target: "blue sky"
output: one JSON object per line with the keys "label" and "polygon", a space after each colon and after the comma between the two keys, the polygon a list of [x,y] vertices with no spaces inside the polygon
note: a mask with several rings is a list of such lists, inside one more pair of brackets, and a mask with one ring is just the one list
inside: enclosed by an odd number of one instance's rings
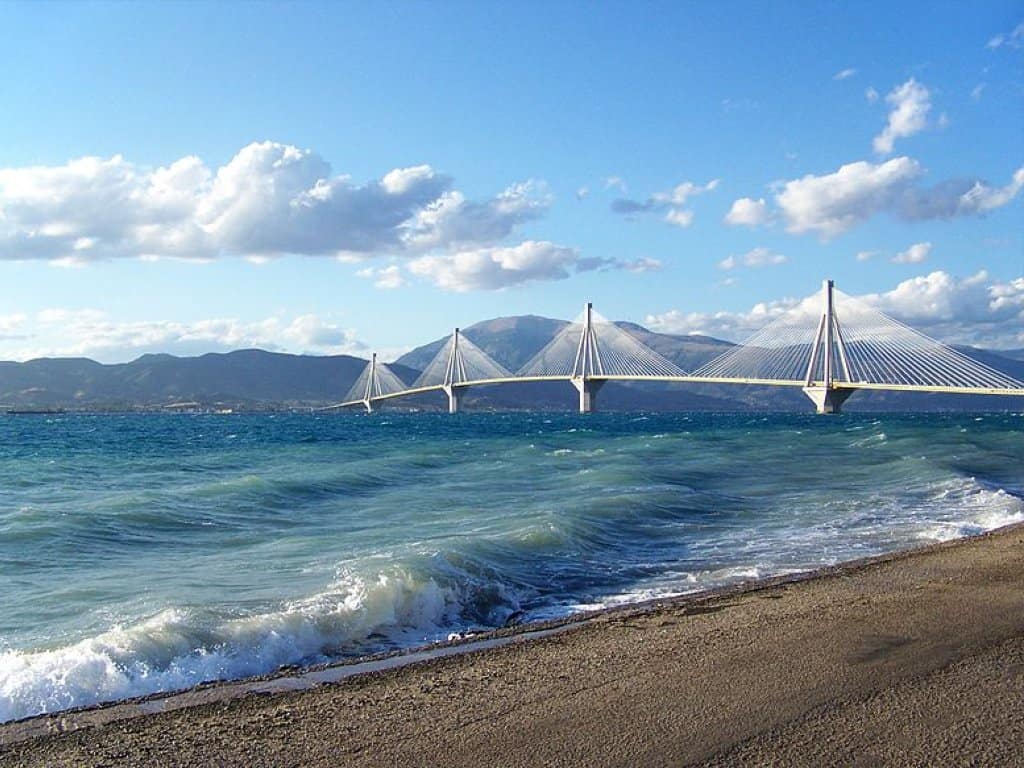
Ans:
{"label": "blue sky", "polygon": [[248,346],[318,354],[382,349],[386,357],[487,317],[528,313],[571,318],[589,298],[604,315],[675,333],[704,332],[737,340],[832,277],[844,289],[942,340],[1024,348],[1024,12],[1019,2],[866,4],[840,3],[197,3],[0,3],[0,360],[74,354],[120,362],[154,350],[186,354]]}

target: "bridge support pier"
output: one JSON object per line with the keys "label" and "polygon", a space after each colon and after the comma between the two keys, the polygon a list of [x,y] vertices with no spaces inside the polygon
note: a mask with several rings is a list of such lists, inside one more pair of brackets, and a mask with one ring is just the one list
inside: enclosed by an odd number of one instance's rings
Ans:
{"label": "bridge support pier", "polygon": [[373,405],[370,399],[367,398],[362,401],[363,406],[368,414],[373,413],[374,411]]}
{"label": "bridge support pier", "polygon": [[592,413],[596,405],[597,393],[603,385],[605,381],[598,381],[582,378],[573,378],[572,383],[579,393],[579,412],[582,414]]}
{"label": "bridge support pier", "polygon": [[457,388],[451,385],[446,385],[442,388],[448,397],[449,413],[454,414],[460,411],[462,397],[464,393],[464,388]]}
{"label": "bridge support pier", "polygon": [[841,407],[855,390],[849,389],[838,389],[822,386],[808,386],[803,388],[804,393],[815,405],[817,414],[837,414],[841,412]]}

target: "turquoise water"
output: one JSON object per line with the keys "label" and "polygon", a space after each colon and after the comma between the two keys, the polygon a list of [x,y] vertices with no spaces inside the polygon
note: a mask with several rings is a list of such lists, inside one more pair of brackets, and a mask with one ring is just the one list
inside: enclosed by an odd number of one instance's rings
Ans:
{"label": "turquoise water", "polygon": [[465,632],[785,573],[983,531],[1024,519],[1024,415],[813,416],[626,414],[390,414],[361,415],[87,415],[0,417],[0,721],[130,696],[429,642]]}

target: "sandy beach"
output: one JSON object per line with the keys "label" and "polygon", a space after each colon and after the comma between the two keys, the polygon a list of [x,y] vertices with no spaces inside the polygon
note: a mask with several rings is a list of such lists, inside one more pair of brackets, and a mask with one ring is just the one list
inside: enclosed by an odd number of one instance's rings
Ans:
{"label": "sandy beach", "polygon": [[1014,526],[980,537],[843,566],[806,577],[760,582],[716,593],[607,612],[544,636],[289,691],[287,674],[263,690],[217,685],[179,697],[169,712],[159,700],[133,708],[117,705],[68,716],[49,716],[0,726],[0,766],[122,766],[633,765],[1024,765],[1024,526]]}

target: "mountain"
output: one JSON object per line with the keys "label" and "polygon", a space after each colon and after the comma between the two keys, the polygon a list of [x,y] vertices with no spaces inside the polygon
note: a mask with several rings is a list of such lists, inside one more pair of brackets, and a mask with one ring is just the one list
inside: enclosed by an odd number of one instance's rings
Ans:
{"label": "mountain", "polygon": [[[527,316],[505,317],[484,321],[461,330],[462,334],[497,361],[513,372],[519,369],[547,344],[567,325],[566,321],[528,315]],[[635,323],[619,321],[616,325],[685,370],[691,370],[726,351],[733,345],[729,342],[698,335],[670,335],[653,332]],[[422,370],[434,357],[447,341],[446,337],[417,348],[398,358],[397,363]]]}
{"label": "mountain", "polygon": [[[292,355],[250,349],[191,357],[149,353],[127,364],[105,365],[84,358],[40,359],[22,363],[0,362],[0,407],[62,407],[88,409],[158,408],[187,402],[200,406],[251,409],[324,406],[342,401],[367,363],[357,357]],[[609,382],[600,390],[597,407],[610,410],[762,410],[808,411],[810,404],[798,389],[725,385],[688,385],[645,382]],[[515,372],[567,325],[565,321],[529,315],[488,320],[463,329],[463,334],[504,366]],[[468,409],[575,409],[577,394],[568,382],[543,382],[472,388],[463,400]],[[972,410],[1024,408],[1024,399],[880,392],[858,392],[847,402],[846,410]],[[635,324],[622,322],[617,325],[682,368],[691,371],[734,346],[728,342],[704,336],[659,334]],[[444,337],[406,353],[390,366],[402,380],[411,383],[448,340]],[[1024,350],[1002,353],[961,346],[958,351],[1024,381]],[[442,409],[446,402],[440,394],[431,393],[394,402],[394,407]]]}
{"label": "mountain", "polygon": [[[195,402],[204,406],[263,407],[270,405],[326,405],[342,400],[365,366],[365,360],[349,356],[311,356],[284,354],[248,349],[221,354],[213,353],[195,357],[177,357],[165,354],[145,355],[127,364],[105,365],[86,359],[38,359],[22,363],[0,362],[0,404],[7,406],[53,406],[99,408],[124,408],[166,405],[177,402]],[[398,365],[395,373],[411,381],[418,373]]]}
{"label": "mountain", "polygon": [[[548,343],[567,325],[566,321],[528,315],[487,320],[461,330],[462,334],[498,362],[513,372],[517,371]],[[723,393],[717,389],[699,392],[692,388],[646,383],[615,383],[605,384],[599,396],[599,407],[614,410],[733,410],[747,406],[741,401],[737,401],[735,392]],[[524,407],[570,409],[576,407],[576,392],[568,383],[552,382],[472,389],[465,397],[466,407],[513,408]],[[678,336],[655,333],[637,324],[619,321],[618,326],[626,330],[639,340],[685,370],[691,370],[722,353],[733,345],[728,342],[703,336]],[[417,348],[397,359],[396,363],[423,370],[448,341],[447,336]]]}

